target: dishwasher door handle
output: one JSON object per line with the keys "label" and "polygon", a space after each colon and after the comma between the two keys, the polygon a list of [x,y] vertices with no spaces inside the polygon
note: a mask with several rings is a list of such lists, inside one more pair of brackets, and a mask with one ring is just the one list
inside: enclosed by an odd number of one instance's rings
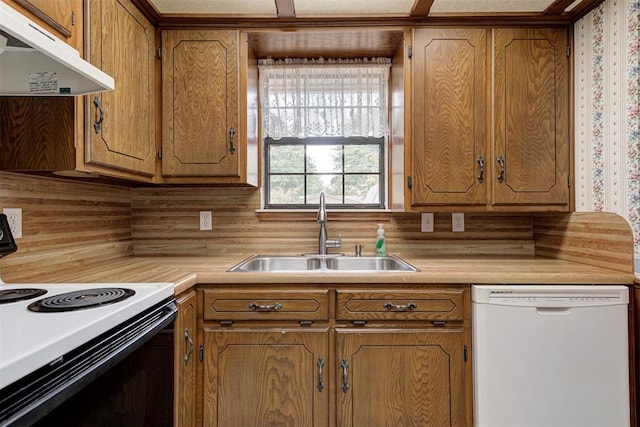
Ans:
{"label": "dishwasher door handle", "polygon": [[536,307],[536,314],[544,316],[566,316],[572,314],[572,307]]}

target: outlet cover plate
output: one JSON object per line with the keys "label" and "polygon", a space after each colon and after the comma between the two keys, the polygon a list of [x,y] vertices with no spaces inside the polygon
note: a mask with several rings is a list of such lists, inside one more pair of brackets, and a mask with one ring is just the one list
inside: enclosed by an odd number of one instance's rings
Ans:
{"label": "outlet cover plate", "polygon": [[433,232],[434,230],[434,213],[422,213],[421,216],[421,231],[424,232]]}
{"label": "outlet cover plate", "polygon": [[212,230],[212,211],[200,211],[200,230],[203,231],[208,231]]}
{"label": "outlet cover plate", "polygon": [[464,213],[452,213],[452,232],[464,232],[465,227],[464,224]]}
{"label": "outlet cover plate", "polygon": [[14,239],[22,238],[23,233],[22,230],[22,208],[3,208],[3,213],[7,216],[7,220],[9,224],[10,229]]}

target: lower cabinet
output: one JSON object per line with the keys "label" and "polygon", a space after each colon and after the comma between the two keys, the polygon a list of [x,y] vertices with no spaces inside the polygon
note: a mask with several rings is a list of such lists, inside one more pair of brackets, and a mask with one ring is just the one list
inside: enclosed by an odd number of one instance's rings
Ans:
{"label": "lower cabinet", "polygon": [[336,351],[339,369],[336,377],[339,390],[337,397],[337,426],[463,426],[465,421],[463,334],[462,328],[437,330],[432,329],[406,330],[407,329],[373,329],[369,330],[337,329],[336,334]]}
{"label": "lower cabinet", "polygon": [[328,348],[328,336],[326,328],[317,330],[299,330],[284,328],[256,331],[243,329],[225,330],[205,328],[204,335],[205,356],[204,361],[204,425],[217,426],[328,426],[328,390],[325,385],[325,367]]}
{"label": "lower cabinet", "polygon": [[[202,287],[201,370],[202,425],[221,427],[271,425],[299,427],[338,426],[465,426],[471,423],[471,384],[469,310],[469,286],[439,286],[425,285],[393,291],[359,286],[346,289],[336,285],[321,289],[316,285],[284,286],[269,285],[264,287]],[[399,287],[390,284],[386,289]]]}

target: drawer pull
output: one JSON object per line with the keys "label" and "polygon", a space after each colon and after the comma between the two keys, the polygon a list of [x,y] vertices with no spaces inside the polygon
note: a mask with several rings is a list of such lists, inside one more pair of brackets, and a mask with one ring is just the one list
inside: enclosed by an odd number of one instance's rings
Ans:
{"label": "drawer pull", "polygon": [[396,311],[411,311],[417,308],[417,304],[410,302],[406,305],[397,305],[390,302],[386,302],[383,307],[389,311],[393,310]]}
{"label": "drawer pull", "polygon": [[281,304],[277,302],[272,305],[260,305],[255,302],[252,303],[247,306],[253,311],[278,311],[284,307]]}

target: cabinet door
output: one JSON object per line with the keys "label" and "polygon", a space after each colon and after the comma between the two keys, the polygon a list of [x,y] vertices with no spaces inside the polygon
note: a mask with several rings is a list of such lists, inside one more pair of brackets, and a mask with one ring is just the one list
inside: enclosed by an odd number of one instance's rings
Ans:
{"label": "cabinet door", "polygon": [[372,330],[336,329],[337,405],[337,424],[342,427],[401,426],[461,426],[465,425],[464,362],[463,328],[414,330],[402,329],[384,329]]}
{"label": "cabinet door", "polygon": [[567,55],[567,31],[563,29],[497,29],[493,31],[494,43],[494,68],[495,76],[494,153],[495,177],[493,181],[493,205],[519,204],[560,205],[567,209],[569,202],[569,117],[569,59]]}
{"label": "cabinet door", "polygon": [[80,46],[82,23],[80,14],[82,13],[81,0],[2,0],[12,5],[20,5],[16,9],[23,13],[27,11],[31,14],[30,18],[36,18],[37,23],[45,24],[47,30],[52,30],[52,34],[65,41],[75,48]]}
{"label": "cabinet door", "polygon": [[115,78],[115,90],[101,93],[87,97],[89,108],[85,157],[87,163],[111,167],[128,171],[149,177],[155,174],[156,144],[156,108],[154,67],[155,55],[154,28],[129,0],[89,0],[90,50],[91,63]]}
{"label": "cabinet door", "polygon": [[175,334],[174,338],[175,348],[174,373],[174,426],[195,426],[196,376],[196,365],[197,355],[195,342],[196,330],[196,293],[192,291],[177,299],[178,313],[174,326]]}
{"label": "cabinet door", "polygon": [[268,426],[272,425],[298,427],[328,425],[328,390],[327,363],[328,333],[326,329],[301,330],[219,330],[205,328],[204,335],[204,425],[224,427],[229,426]]}
{"label": "cabinet door", "polygon": [[239,152],[241,148],[238,144],[238,31],[197,31],[185,30],[162,32],[163,46],[163,143],[162,168],[164,176],[239,176]]}
{"label": "cabinet door", "polygon": [[412,206],[437,204],[486,205],[486,193],[484,164],[486,160],[487,90],[486,76],[487,72],[486,29],[415,29],[414,34],[413,71],[414,77],[414,120],[411,156],[412,160]]}

